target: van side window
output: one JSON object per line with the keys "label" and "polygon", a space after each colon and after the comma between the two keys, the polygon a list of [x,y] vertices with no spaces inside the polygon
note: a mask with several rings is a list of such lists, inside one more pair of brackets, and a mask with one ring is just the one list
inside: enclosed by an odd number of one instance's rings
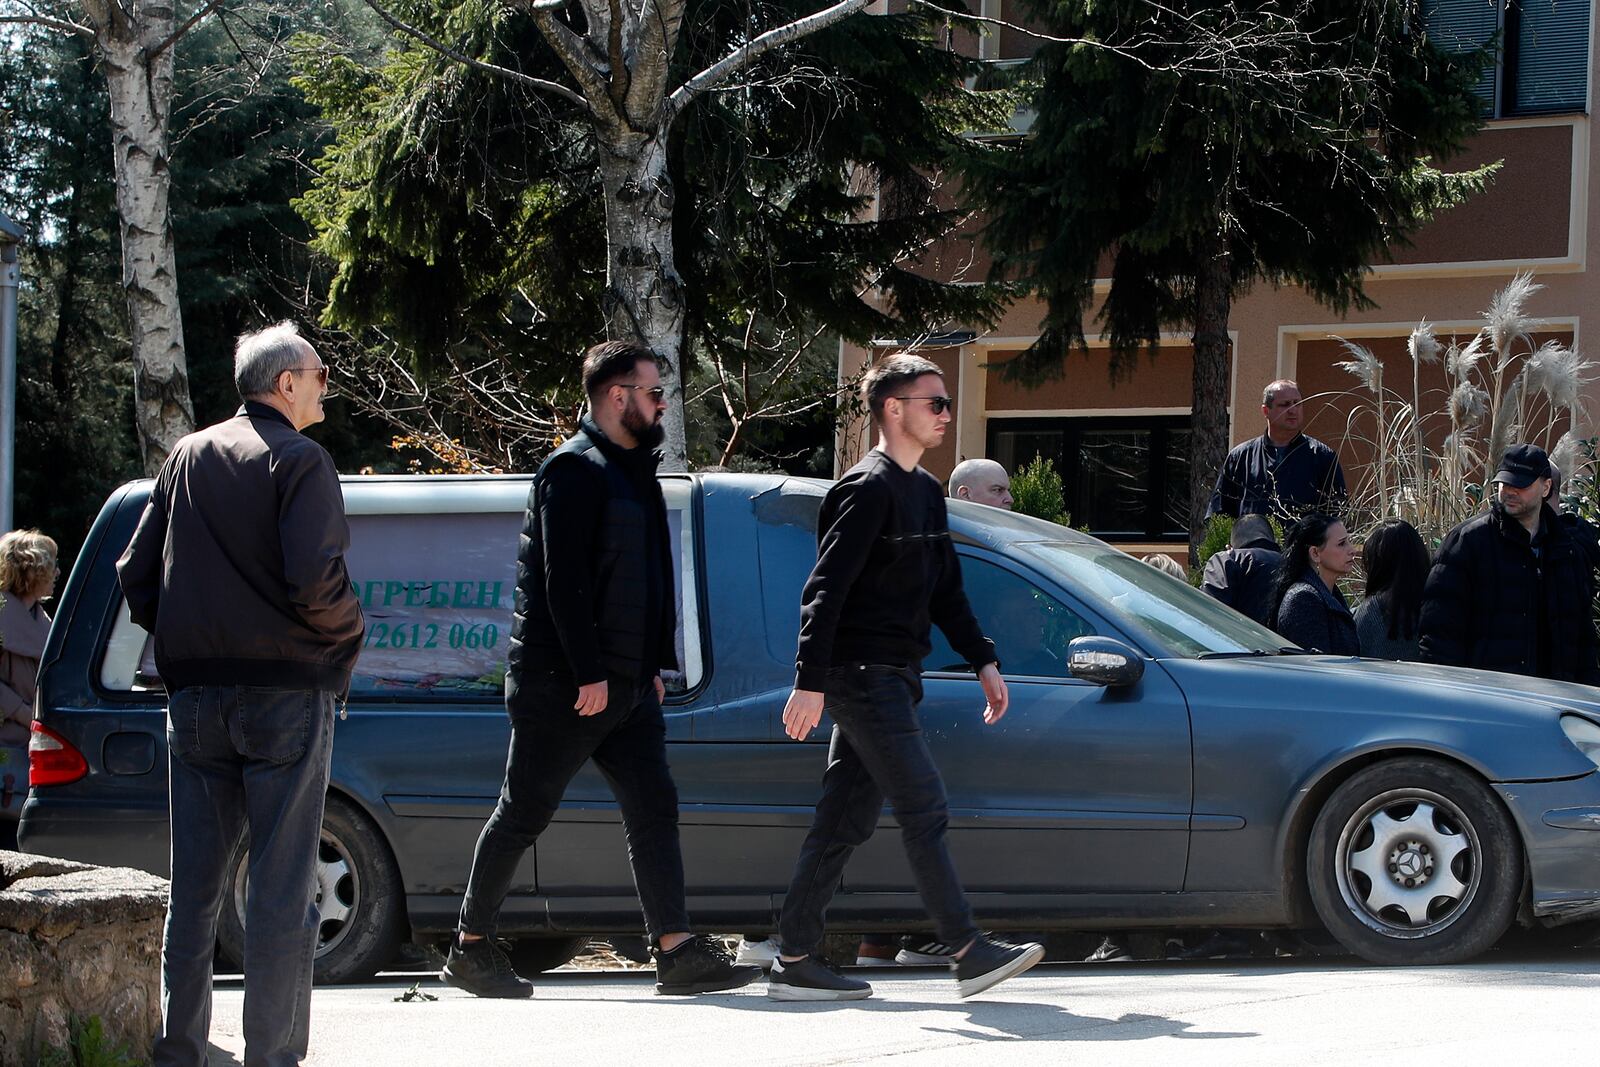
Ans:
{"label": "van side window", "polygon": [[[1066,645],[1074,638],[1095,633],[1091,624],[1067,606],[1020,575],[983,560],[964,555],[960,556],[964,588],[976,616],[986,635],[994,641],[1004,675],[1058,678],[1070,677],[1066,659]],[[932,651],[925,662],[925,670],[969,672],[970,668],[951,647],[942,632],[935,626],[931,632]]]}
{"label": "van side window", "polygon": [[[346,561],[366,618],[364,645],[353,673],[351,698],[387,699],[416,695],[498,700],[502,697],[515,594],[516,552],[524,514],[504,511],[419,514],[350,514],[351,547]],[[667,503],[669,531],[677,570],[673,577],[678,610],[676,650],[680,670],[663,676],[670,694],[695,689],[704,673],[691,482],[670,478],[662,482]],[[161,689],[147,634],[130,620],[123,604],[102,659],[99,679],[106,690],[128,692]]]}
{"label": "van side window", "polygon": [[345,560],[365,616],[367,633],[352,678],[351,698],[420,694],[495,697],[502,695],[515,592],[516,551],[522,520],[519,512],[419,514],[354,514],[349,517],[352,544]]}

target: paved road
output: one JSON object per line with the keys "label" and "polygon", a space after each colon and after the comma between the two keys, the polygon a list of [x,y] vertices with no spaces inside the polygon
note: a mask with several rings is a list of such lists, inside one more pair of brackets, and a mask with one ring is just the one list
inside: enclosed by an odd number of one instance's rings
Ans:
{"label": "paved road", "polygon": [[[1470,966],[1412,969],[1373,968],[1350,961],[1307,960],[1043,966],[972,1001],[958,1001],[948,973],[928,968],[858,971],[875,983],[875,999],[845,1006],[785,1005],[767,1000],[762,982],[734,994],[687,999],[655,997],[648,972],[561,972],[541,977],[534,1000],[485,1002],[425,980],[436,1002],[395,1002],[417,977],[390,976],[366,986],[323,987],[314,991],[311,1063],[317,1067],[364,1065],[664,1065],[777,1067],[878,1062],[912,1065],[1064,1064],[1240,1065],[1594,1063],[1599,1037],[1600,953],[1491,958]],[[213,1064],[243,1060],[238,980],[218,979]]]}

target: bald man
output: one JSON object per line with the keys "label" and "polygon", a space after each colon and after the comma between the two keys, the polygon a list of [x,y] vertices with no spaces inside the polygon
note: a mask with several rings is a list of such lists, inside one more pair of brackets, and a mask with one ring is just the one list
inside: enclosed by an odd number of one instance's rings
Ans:
{"label": "bald man", "polygon": [[1013,504],[1009,476],[1003,466],[995,461],[981,458],[964,460],[955,467],[949,479],[949,493],[950,497],[1010,510]]}

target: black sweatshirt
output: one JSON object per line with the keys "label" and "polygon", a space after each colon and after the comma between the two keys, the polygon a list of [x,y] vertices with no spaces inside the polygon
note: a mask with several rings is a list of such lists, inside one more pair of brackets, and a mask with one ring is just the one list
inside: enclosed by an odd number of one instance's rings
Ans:
{"label": "black sweatshirt", "polygon": [[898,664],[918,669],[930,649],[930,623],[936,624],[975,670],[997,661],[993,643],[984,636],[964,592],[959,564],[948,530],[945,500],[939,481],[919,467],[908,472],[875,448],[830,489],[819,512],[818,560],[803,590],[795,688],[822,692],[827,669],[835,665],[867,663]]}
{"label": "black sweatshirt", "polygon": [[[675,640],[676,610],[669,536],[656,470],[656,456],[647,448],[625,449],[611,441],[586,417],[582,429],[611,464],[625,473],[643,519],[642,544],[629,550],[637,557],[628,573],[642,579],[640,588],[607,591],[606,577],[615,573],[620,565],[601,562],[607,550],[605,523],[610,499],[607,483],[596,467],[577,456],[553,458],[538,473],[537,513],[529,517],[541,534],[535,547],[525,530],[518,567],[538,572],[528,577],[541,588],[524,590],[523,609],[529,617],[517,638],[530,646],[527,661],[550,668],[569,668],[576,683],[582,685],[608,679],[601,628],[609,596],[626,595],[643,601],[629,630],[644,633],[639,681],[676,667]],[[551,637],[558,638],[565,663],[554,658]]]}

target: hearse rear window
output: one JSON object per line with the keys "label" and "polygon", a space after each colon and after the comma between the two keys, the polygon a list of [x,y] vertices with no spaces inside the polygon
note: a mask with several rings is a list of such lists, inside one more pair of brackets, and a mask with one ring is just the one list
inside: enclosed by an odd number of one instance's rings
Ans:
{"label": "hearse rear window", "polygon": [[[365,643],[353,674],[351,699],[390,699],[419,696],[498,700],[502,698],[515,595],[516,551],[524,515],[519,511],[421,514],[350,514],[351,546],[346,561],[366,618]],[[673,552],[679,568],[674,580],[679,611],[676,649],[680,670],[664,675],[669,692],[684,692],[697,686],[703,673],[690,483],[678,479],[664,482]],[[161,688],[147,634],[130,620],[123,605],[102,661],[101,684],[112,691],[137,691]]]}

